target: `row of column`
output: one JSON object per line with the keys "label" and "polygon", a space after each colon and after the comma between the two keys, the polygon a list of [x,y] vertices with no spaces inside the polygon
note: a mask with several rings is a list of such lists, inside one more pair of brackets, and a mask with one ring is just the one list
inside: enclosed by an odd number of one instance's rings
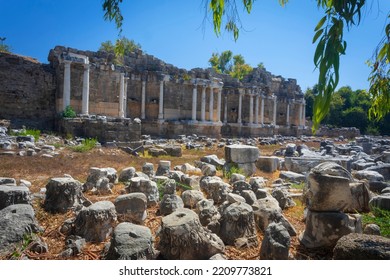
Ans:
{"label": "row of column", "polygon": [[[89,85],[90,65],[88,59],[85,59],[83,77],[82,103],[81,114],[88,115],[89,113],[89,93],[90,89]],[[67,60],[64,60],[64,74],[63,97],[63,110],[70,106],[71,94],[71,61]],[[120,73],[119,101],[118,116],[121,118],[125,118],[126,114],[127,94],[126,96],[128,80],[124,73]]]}
{"label": "row of column", "polygon": [[[220,122],[221,112],[222,91],[222,87],[218,87],[210,86],[209,95],[209,117],[208,121],[213,122],[214,120],[214,89],[217,89],[217,107],[216,122]],[[192,98],[192,121],[195,122],[197,121],[197,97],[198,85],[194,83]],[[203,84],[202,88],[201,105],[201,116],[200,121],[205,123],[206,119],[206,92],[207,86]]]}
{"label": "row of column", "polygon": [[[267,97],[250,94],[249,105],[249,124],[264,125],[264,99]],[[90,66],[87,59],[84,65],[82,100],[82,108],[81,113],[89,115],[89,78]],[[220,122],[221,112],[222,87],[217,87],[209,86],[209,117],[208,121],[214,122],[214,89],[218,89],[216,122]],[[64,70],[63,109],[70,105],[71,74],[71,61],[64,60]],[[118,116],[123,119],[126,115],[127,95],[126,97],[128,79],[124,73],[120,73],[120,80],[119,109]],[[164,85],[165,77],[160,81],[159,96],[159,111],[158,118],[160,121],[164,120]],[[192,121],[197,121],[197,97],[198,85],[194,83],[192,98]],[[202,85],[201,108],[201,114],[200,121],[206,122],[206,93],[207,85]],[[141,119],[145,119],[146,89],[146,81],[142,81],[141,110]],[[299,103],[299,126],[305,126],[305,101]],[[238,114],[237,123],[242,124],[242,104],[243,90],[239,90]],[[277,98],[274,94],[271,98],[273,99],[273,125],[276,125],[277,109]],[[286,112],[286,125],[290,127],[290,102],[288,102]],[[227,111],[227,94],[225,98],[224,119],[224,123],[227,123],[228,112]],[[259,100],[261,96],[260,113],[260,121],[259,118]],[[255,107],[255,112],[253,112],[253,107]],[[255,98],[255,106],[254,106],[254,96]]]}

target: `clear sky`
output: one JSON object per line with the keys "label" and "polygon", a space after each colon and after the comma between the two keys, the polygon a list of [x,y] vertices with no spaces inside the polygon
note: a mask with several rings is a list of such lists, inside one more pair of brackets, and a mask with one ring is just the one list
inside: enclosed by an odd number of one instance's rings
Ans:
{"label": "clear sky", "polygon": [[[281,75],[286,78],[296,78],[303,90],[314,85],[317,80],[317,73],[314,69],[313,56],[315,47],[312,43],[313,31],[322,14],[318,9],[314,0],[291,0],[285,8],[280,7],[277,0],[255,1],[251,15],[242,14],[241,19],[245,31],[241,31],[238,41],[234,42],[230,35],[225,33],[217,39],[210,20],[203,24],[205,12],[203,0],[124,0],[122,11],[124,16],[123,35],[138,42],[145,52],[181,68],[190,69],[198,67],[203,68],[209,67],[208,60],[213,52],[221,52],[225,50],[232,50],[234,54],[242,54],[248,64],[255,66],[262,61],[267,69],[276,75]],[[0,0],[0,37],[7,37],[5,43],[11,46],[14,53],[33,57],[46,64],[49,50],[57,45],[61,45],[78,49],[96,51],[104,40],[116,40],[118,33],[114,24],[103,20],[102,0]],[[364,63],[370,58],[377,44],[384,34],[385,19],[390,10],[390,0],[367,0],[368,4],[360,26],[352,29],[345,37],[348,43],[346,56],[342,56],[340,86],[349,85],[354,89],[368,89],[369,68]]]}

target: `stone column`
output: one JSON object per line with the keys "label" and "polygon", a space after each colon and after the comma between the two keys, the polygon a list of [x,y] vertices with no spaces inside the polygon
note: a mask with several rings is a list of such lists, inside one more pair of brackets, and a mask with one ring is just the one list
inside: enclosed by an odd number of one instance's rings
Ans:
{"label": "stone column", "polygon": [[127,94],[128,82],[129,78],[127,77],[126,77],[124,79],[124,92],[123,107],[124,117],[127,118]]}
{"label": "stone column", "polygon": [[225,94],[224,101],[224,122],[226,125],[228,118],[227,120],[228,111],[227,113],[228,107],[228,101],[227,103],[228,98],[227,94]]}
{"label": "stone column", "polygon": [[142,85],[141,100],[141,119],[145,119],[146,116],[145,112],[146,100],[146,81],[142,81]]}
{"label": "stone column", "polygon": [[253,123],[253,96],[254,95],[250,94],[250,98],[249,111],[249,124],[252,125]]}
{"label": "stone column", "polygon": [[82,112],[80,113],[87,115],[89,114],[89,75],[90,65],[88,64],[84,64],[83,84],[82,101]]}
{"label": "stone column", "polygon": [[302,116],[303,111],[303,107],[302,105],[304,104],[298,103],[299,107],[299,116],[298,125],[301,126],[302,126],[302,121],[303,123]]}
{"label": "stone column", "polygon": [[197,108],[197,84],[194,84],[193,90],[192,103],[192,121],[196,122]]}
{"label": "stone column", "polygon": [[303,107],[302,122],[302,124],[305,128],[306,122],[306,116],[305,118],[306,112],[306,102],[304,101],[302,105]]}
{"label": "stone column", "polygon": [[124,118],[124,109],[123,111],[124,104],[125,84],[124,79],[125,81],[124,73],[121,73],[120,76],[120,86],[119,103],[119,118]]}
{"label": "stone column", "polygon": [[161,80],[160,83],[159,101],[159,113],[158,118],[160,121],[164,120],[164,113],[163,109],[164,99],[164,80]]}
{"label": "stone column", "polygon": [[259,121],[259,97],[260,96],[256,95],[255,104],[255,124],[258,125]]}
{"label": "stone column", "polygon": [[213,112],[214,106],[213,102],[214,100],[214,91],[213,93],[214,88],[212,87],[210,87],[210,94],[209,111],[209,121],[213,122],[213,113],[214,111]]}
{"label": "stone column", "polygon": [[217,122],[221,122],[221,103],[222,93],[222,89],[220,88],[218,88],[218,92],[217,107]]}
{"label": "stone column", "polygon": [[264,97],[262,94],[261,99],[261,120],[260,118],[261,125],[264,125]]}
{"label": "stone column", "polygon": [[286,126],[290,126],[290,101],[287,101],[287,105],[286,118]]}
{"label": "stone column", "polygon": [[243,96],[242,90],[239,90],[239,100],[238,115],[237,123],[240,124],[242,123],[242,94]]}
{"label": "stone column", "polygon": [[64,78],[63,97],[63,110],[65,110],[67,106],[70,106],[71,84],[71,61],[64,60]]}
{"label": "stone column", "polygon": [[273,115],[273,123],[275,127],[276,125],[277,109],[277,97],[275,94],[274,98],[274,102]]}
{"label": "stone column", "polygon": [[203,85],[202,89],[201,102],[201,121],[204,122],[206,118],[206,85]]}

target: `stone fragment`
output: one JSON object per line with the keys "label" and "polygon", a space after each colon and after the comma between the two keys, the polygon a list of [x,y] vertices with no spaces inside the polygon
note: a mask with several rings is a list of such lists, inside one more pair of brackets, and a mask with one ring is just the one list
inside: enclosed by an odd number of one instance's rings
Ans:
{"label": "stone fragment", "polygon": [[128,181],[135,176],[136,170],[134,167],[127,167],[120,172],[119,179],[120,182],[126,182]]}
{"label": "stone fragment", "polygon": [[44,203],[44,207],[46,211],[53,213],[64,213],[70,210],[74,210],[82,208],[84,206],[88,206],[92,203],[86,198],[84,196],[82,192],[83,188],[81,183],[73,178],[65,177],[51,178],[46,187],[46,195]]}
{"label": "stone fragment", "polygon": [[0,177],[0,185],[7,185],[16,186],[16,180],[14,178]]}
{"label": "stone fragment", "polygon": [[245,200],[246,203],[250,205],[253,205],[257,199],[256,194],[251,190],[243,190],[241,193],[241,195]]}
{"label": "stone fragment", "polygon": [[288,232],[284,226],[280,223],[272,223],[268,225],[265,231],[264,238],[261,245],[260,255],[260,259],[265,260],[287,260],[289,255],[289,250],[291,242],[291,238]]}
{"label": "stone fragment", "polygon": [[280,178],[284,180],[296,183],[301,183],[306,181],[306,176],[302,174],[297,173],[290,171],[281,171],[279,177]]}
{"label": "stone fragment", "polygon": [[349,172],[342,167],[334,163],[323,163],[312,169],[308,176],[308,181],[306,193],[307,205],[310,210],[317,211],[323,211],[327,212],[332,211],[341,211],[353,213],[357,211],[368,211],[368,203],[370,199],[370,194],[365,183],[352,183],[353,180]]}
{"label": "stone fragment", "polygon": [[147,211],[146,213],[147,205],[147,198],[145,194],[141,193],[129,193],[131,194],[121,195],[116,198],[114,203],[116,211],[118,216],[118,220],[121,222],[131,222],[139,224],[143,224],[143,223],[147,216]]}
{"label": "stone fragment", "polygon": [[378,225],[374,224],[367,224],[364,228],[363,232],[364,234],[375,235],[379,235],[380,237],[381,233],[380,228]]}
{"label": "stone fragment", "polygon": [[308,209],[306,219],[306,225],[305,230],[300,237],[300,241],[305,247],[310,248],[330,247],[334,247],[341,237],[350,233],[362,233],[362,225],[361,216],[357,214],[348,214],[340,212],[317,212],[309,210]]}
{"label": "stone fragment", "polygon": [[279,205],[282,210],[296,206],[296,204],[292,198],[289,192],[285,189],[278,187],[273,189],[271,195],[278,201]]}
{"label": "stone fragment", "polygon": [[379,196],[375,196],[370,200],[369,205],[371,209],[378,208],[384,210],[390,210],[390,195],[377,195]]}
{"label": "stone fragment", "polygon": [[206,163],[211,164],[218,168],[222,168],[224,166],[225,162],[224,160],[220,159],[215,155],[205,155],[207,156],[203,156],[200,160],[201,162],[205,162]]}
{"label": "stone fragment", "polygon": [[224,182],[219,178],[215,180],[215,177],[207,177],[212,179],[208,180],[202,180],[201,183],[201,190],[205,192],[207,198],[213,199],[216,204],[219,204],[225,201],[229,192],[231,192],[231,186],[228,184]]}
{"label": "stone fragment", "polygon": [[156,173],[157,176],[165,175],[169,174],[169,172],[171,168],[171,161],[161,160],[160,159]]}
{"label": "stone fragment", "polygon": [[154,164],[152,163],[144,163],[142,167],[142,172],[145,174],[150,177],[153,177],[155,174],[154,168]]}
{"label": "stone fragment", "polygon": [[140,192],[145,194],[148,200],[148,206],[153,206],[157,204],[159,200],[159,193],[158,188],[156,182],[152,181],[151,180],[139,177],[135,177],[131,179],[130,178],[129,185],[126,186],[125,190],[129,193],[131,193]]}
{"label": "stone fragment", "polygon": [[356,179],[361,180],[365,179],[369,181],[370,182],[375,182],[384,181],[384,177],[379,173],[377,171],[367,170],[359,170],[361,171],[357,171],[353,174]]}
{"label": "stone fragment", "polygon": [[196,204],[203,199],[204,199],[204,196],[202,192],[201,191],[191,190],[187,190],[182,193],[181,197],[183,201],[184,205],[184,207],[189,208],[191,209],[196,208]]}
{"label": "stone fragment", "polygon": [[257,159],[256,163],[256,167],[260,170],[264,172],[272,173],[278,170],[280,165],[280,160],[278,157],[272,156],[261,156]]}
{"label": "stone fragment", "polygon": [[215,176],[217,171],[215,166],[210,164],[204,164],[202,167],[202,174],[205,176]]}
{"label": "stone fragment", "polygon": [[113,227],[117,219],[116,211],[115,206],[112,202],[108,201],[100,201],[95,203],[88,207],[81,209],[76,218],[74,224],[74,233],[79,236],[84,237],[87,242],[101,242],[105,241],[108,236],[112,233]]}
{"label": "stone fragment", "polygon": [[339,239],[333,251],[333,259],[338,260],[390,260],[390,239],[381,236],[362,234],[355,233],[351,233],[344,236]]}
{"label": "stone fragment", "polygon": [[203,199],[197,203],[196,206],[196,210],[195,210],[199,217],[199,219],[202,225],[206,227],[207,226],[208,228],[208,225],[213,224],[214,228],[218,227],[217,228],[217,232],[219,232],[219,220],[221,216],[217,209],[214,205],[214,201],[210,199]]}
{"label": "stone fragment", "polygon": [[258,243],[254,218],[252,207],[244,202],[235,202],[226,207],[221,215],[220,228],[219,235],[225,244],[230,245],[235,245],[237,239],[241,239],[240,242],[243,238],[248,247],[257,246]]}
{"label": "stone fragment", "polygon": [[255,221],[258,227],[264,232],[270,223],[274,222],[277,223],[282,223],[287,230],[291,236],[296,236],[297,233],[294,227],[285,217],[282,213],[282,209],[279,206],[278,201],[271,196],[267,196],[267,197],[257,200],[252,206],[254,213]]}
{"label": "stone fragment", "polygon": [[184,208],[184,204],[183,201],[178,195],[174,194],[165,194],[162,199],[159,206],[160,211],[161,215],[168,215],[175,211],[176,211],[179,209]]}
{"label": "stone fragment", "polygon": [[0,185],[0,210],[5,208],[8,206],[15,204],[31,204],[32,198],[31,192],[30,191],[27,187],[23,186],[4,185]]}
{"label": "stone fragment", "polygon": [[108,260],[150,260],[155,258],[156,253],[153,247],[153,237],[150,229],[144,226],[136,225],[128,222],[124,222],[117,225],[113,233],[108,251],[104,258]]}
{"label": "stone fragment", "polygon": [[161,227],[158,236],[160,241],[157,246],[163,258],[174,260],[185,260],[208,259],[216,254],[224,252],[225,247],[221,239],[202,226],[196,213],[188,209],[184,208],[174,212],[171,214],[162,218]]}
{"label": "stone fragment", "polygon": [[0,210],[0,256],[4,256],[14,251],[15,245],[22,242],[27,234],[37,233],[43,231],[36,220],[34,210],[31,205],[25,204],[14,204]]}

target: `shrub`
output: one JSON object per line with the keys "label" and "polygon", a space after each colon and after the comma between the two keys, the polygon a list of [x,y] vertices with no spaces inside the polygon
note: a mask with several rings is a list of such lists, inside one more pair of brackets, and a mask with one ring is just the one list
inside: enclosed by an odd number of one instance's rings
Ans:
{"label": "shrub", "polygon": [[62,115],[63,118],[74,118],[76,117],[76,113],[71,106],[68,105],[63,112]]}
{"label": "shrub", "polygon": [[71,149],[75,152],[86,152],[91,150],[95,147],[98,142],[96,138],[88,138],[83,140],[82,140],[81,144],[80,144],[76,146],[71,147]]}

